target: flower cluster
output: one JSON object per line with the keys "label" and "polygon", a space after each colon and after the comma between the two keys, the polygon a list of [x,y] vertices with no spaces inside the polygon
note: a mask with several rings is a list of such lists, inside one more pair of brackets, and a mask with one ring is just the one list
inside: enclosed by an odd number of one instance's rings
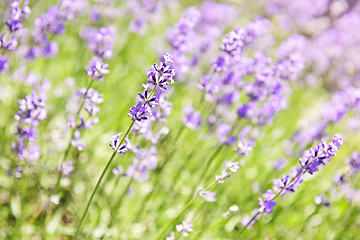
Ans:
{"label": "flower cluster", "polygon": [[[99,119],[95,116],[100,113],[100,108],[98,105],[103,102],[103,95],[99,93],[95,90],[91,88],[87,89],[83,87],[73,92],[72,99],[68,102],[67,109],[70,114],[68,120],[68,124],[70,128],[76,129],[74,134],[74,138],[71,140],[71,144],[79,150],[84,150],[85,146],[84,142],[80,139],[80,130],[87,129],[92,129],[93,125],[98,123]],[[83,106],[88,116],[86,120],[84,120],[84,117],[80,116],[80,123],[76,124],[76,117],[80,112],[80,106]]]}
{"label": "flower cluster", "polygon": [[216,181],[221,184],[225,182],[223,181],[228,178],[230,178],[231,173],[234,173],[238,171],[239,169],[239,163],[237,162],[226,161],[224,165],[225,165],[226,169],[221,172],[221,175],[216,175],[215,178]]}
{"label": "flower cluster", "polygon": [[125,136],[125,143],[121,144],[121,142],[119,138],[122,134],[123,133],[117,133],[113,135],[111,139],[110,146],[113,150],[118,152],[120,154],[124,154],[128,151],[131,150],[131,143],[128,137],[129,136]]}
{"label": "flower cluster", "polygon": [[[23,28],[22,21],[27,18],[31,11],[29,6],[30,2],[29,1],[15,0],[10,0],[9,3],[9,18],[5,22],[8,32],[2,33],[0,35],[0,49],[10,51],[15,50],[18,45],[18,43],[15,37],[15,32]],[[6,56],[0,55],[0,74],[6,71],[8,67],[8,61]]]}
{"label": "flower cluster", "polygon": [[148,82],[143,85],[144,91],[138,94],[140,100],[136,106],[130,109],[130,113],[127,115],[134,121],[141,121],[146,120],[152,115],[152,111],[154,107],[159,105],[160,97],[167,89],[167,86],[174,82],[173,78],[175,74],[174,69],[170,65],[173,61],[171,55],[167,53],[163,57],[165,62],[161,62],[160,65],[154,64],[152,68],[149,69],[147,73]]}
{"label": "flower cluster", "polygon": [[29,6],[30,2],[26,1],[22,3],[22,0],[12,0],[10,4],[10,19],[6,20],[6,24],[10,32],[14,32],[22,28],[23,27],[21,23],[22,20],[27,18],[28,16],[31,12],[31,10]]}
{"label": "flower cluster", "polygon": [[185,126],[189,128],[194,130],[199,128],[200,127],[202,123],[201,116],[200,112],[195,112],[193,107],[194,106],[190,105],[183,109],[184,114],[182,117],[182,121],[184,125]]}
{"label": "flower cluster", "polygon": [[149,179],[150,175],[150,170],[152,170],[156,169],[157,165],[157,158],[156,156],[157,152],[157,148],[154,146],[152,146],[148,149],[143,149],[137,146],[136,148],[132,149],[132,150],[135,154],[132,165],[129,166],[127,170],[127,174],[129,177],[133,177],[137,182],[143,182]]}
{"label": "flower cluster", "polygon": [[73,162],[70,159],[69,161],[63,162],[61,166],[59,168],[58,166],[58,171],[61,171],[62,172],[64,176],[69,176],[74,170]]}
{"label": "flower cluster", "polygon": [[63,34],[65,30],[65,25],[66,21],[73,19],[74,14],[81,14],[83,10],[79,7],[79,3],[77,3],[73,0],[62,0],[58,5],[54,6],[48,8],[47,12],[42,14],[41,16],[36,19],[34,23],[35,27],[33,31],[33,43],[35,44],[27,49],[26,56],[29,60],[42,56],[46,58],[51,58],[55,57],[59,49],[57,43],[51,40],[53,36],[55,36]]}
{"label": "flower cluster", "polygon": [[319,167],[329,163],[332,157],[336,156],[340,146],[342,146],[343,142],[342,138],[339,134],[335,134],[331,142],[327,143],[323,141],[318,145],[304,152],[303,156],[299,160],[300,166],[301,167],[293,170],[292,176],[288,175],[283,175],[281,179],[275,179],[273,182],[273,189],[269,189],[267,192],[262,195],[263,198],[258,198],[259,208],[253,210],[252,218],[246,217],[246,221],[242,221],[242,224],[249,228],[254,224],[256,219],[257,219],[263,214],[265,215],[273,212],[273,209],[276,205],[275,199],[280,195],[284,195],[289,192],[294,192],[296,188],[300,188],[300,184],[302,183],[304,174],[308,173],[311,174],[319,170]]}
{"label": "flower cluster", "polygon": [[97,81],[103,81],[104,75],[106,75],[110,73],[111,72],[107,69],[109,65],[102,62],[102,59],[96,56],[94,56],[89,62],[88,66],[85,68],[88,76],[90,76],[88,77]]}
{"label": "flower cluster", "polygon": [[342,120],[350,110],[357,109],[360,103],[360,89],[351,86],[344,89],[345,90],[340,90],[333,94],[331,101],[323,107],[322,111],[322,115],[320,119],[317,123],[311,123],[311,126],[309,128],[303,127],[303,129],[296,132],[292,138],[291,142],[293,147],[294,145],[298,146],[301,150],[310,143],[315,140],[319,140],[326,135],[326,127],[336,123]]}
{"label": "flower cluster", "polygon": [[204,189],[199,189],[198,193],[199,195],[200,196],[206,200],[204,201],[211,202],[216,202],[216,194],[215,192],[207,191],[202,190]]}
{"label": "flower cluster", "polygon": [[341,192],[349,202],[353,202],[358,204],[359,206],[360,202],[360,190],[356,189],[356,187],[351,184],[352,180],[356,177],[357,177],[359,172],[360,172],[360,154],[357,152],[353,152],[351,157],[347,158],[346,160],[347,166],[343,169],[339,170],[334,176],[334,182]]}
{"label": "flower cluster", "polygon": [[176,230],[181,233],[184,237],[188,237],[189,236],[189,232],[192,232],[193,230],[193,226],[190,221],[182,221],[182,224],[176,225]]}
{"label": "flower cluster", "polygon": [[177,80],[181,82],[185,82],[184,76],[190,75],[189,81],[193,78],[200,77],[196,68],[200,62],[200,58],[206,53],[214,52],[215,48],[214,43],[218,37],[222,34],[224,28],[230,24],[236,15],[236,9],[229,4],[223,3],[217,3],[209,1],[198,7],[190,7],[184,10],[182,16],[176,24],[168,30],[167,38],[172,49],[172,53],[177,60],[173,67],[177,73]]}
{"label": "flower cluster", "polygon": [[35,142],[37,135],[37,131],[36,127],[38,126],[40,121],[45,119],[47,116],[47,111],[45,108],[46,96],[44,91],[41,88],[39,93],[33,91],[32,94],[28,95],[23,99],[19,100],[19,110],[15,116],[15,124],[16,130],[14,133],[17,139],[17,142],[12,143],[12,151],[17,155],[20,160],[26,160],[30,162],[37,160],[40,156],[40,148]]}
{"label": "flower cluster", "polygon": [[115,33],[116,33],[115,29],[111,27],[107,28],[105,27],[101,27],[97,29],[93,27],[89,27],[89,28],[82,29],[80,32],[80,36],[88,42],[88,47],[92,50],[95,55],[99,57],[104,59],[108,59],[112,57],[113,53],[112,47],[112,43],[115,38]]}
{"label": "flower cluster", "polygon": [[129,11],[133,16],[134,14],[135,19],[131,21],[130,26],[130,31],[134,32],[138,34],[144,34],[146,30],[148,23],[152,21],[158,17],[162,15],[163,10],[167,2],[165,1],[157,1],[137,0],[127,0],[126,3],[129,9]]}

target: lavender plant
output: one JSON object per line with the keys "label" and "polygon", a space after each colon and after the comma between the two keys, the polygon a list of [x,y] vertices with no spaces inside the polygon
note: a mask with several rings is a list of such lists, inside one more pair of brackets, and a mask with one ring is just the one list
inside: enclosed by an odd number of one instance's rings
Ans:
{"label": "lavender plant", "polygon": [[[357,239],[359,218],[359,83],[359,23],[360,3],[351,0],[291,1],[177,1],[147,0],[125,1],[103,0],[54,0],[48,1],[10,0],[0,2],[0,130],[0,235],[5,239],[239,239]],[[147,71],[142,67],[158,59]]]}

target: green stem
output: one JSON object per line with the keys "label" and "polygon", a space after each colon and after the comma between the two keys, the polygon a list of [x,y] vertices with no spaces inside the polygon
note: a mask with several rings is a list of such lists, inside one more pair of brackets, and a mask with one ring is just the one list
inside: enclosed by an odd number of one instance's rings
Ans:
{"label": "green stem", "polygon": [[133,126],[135,122],[133,120],[131,124],[129,127],[123,137],[118,146],[111,156],[107,163],[107,164],[102,172],[92,193],[89,199],[86,207],[84,211],[81,219],[78,225],[74,239],[77,239],[81,229],[82,224],[85,218],[88,211],[90,205],[92,201],[94,196],[98,189],[104,176],[116,155],[118,150],[123,143],[125,139],[125,138],[128,134]]}
{"label": "green stem", "polygon": [[161,178],[160,174],[168,163],[169,163],[171,158],[170,157],[176,152],[177,148],[175,147],[176,145],[177,139],[179,139],[184,128],[182,126],[176,135],[173,145],[174,146],[171,152],[165,156],[165,159],[162,165],[160,166],[159,167],[156,172],[155,172],[158,177],[156,179],[154,185],[154,189],[146,195],[142,201],[138,211],[134,219],[137,222],[141,216],[147,206],[147,204],[151,201],[149,201],[152,196],[156,191],[157,193],[157,189],[160,182]]}
{"label": "green stem", "polygon": [[128,183],[123,192],[120,196],[120,197],[112,211],[112,213],[111,218],[109,222],[108,227],[111,227],[115,219],[116,214],[120,207],[123,199],[127,192],[134,180],[134,177],[130,177],[132,178],[128,181]]}
{"label": "green stem", "polygon": [[[74,135],[76,129],[75,126],[71,133],[70,140],[62,158],[62,160],[60,164],[61,167],[62,165],[66,159],[68,155],[71,148],[71,140]],[[90,82],[84,95],[85,95],[79,108],[76,114],[74,122],[75,121],[79,118],[80,113],[85,101],[85,97],[88,91],[92,85],[94,81],[93,78]],[[60,184],[61,179],[63,175],[61,170],[58,176],[57,182],[54,188],[53,193],[57,190]]]}
{"label": "green stem", "polygon": [[[299,173],[287,184],[272,198],[272,202],[273,201],[283,192],[285,188],[295,181],[296,178],[298,177],[306,171],[307,167],[311,165],[316,159],[313,159],[315,160],[309,162],[302,170],[303,171],[299,171]],[[245,230],[251,223],[251,222],[255,220],[257,216],[258,216],[262,213],[259,212],[253,216],[243,228],[240,232],[235,238],[236,240],[240,238],[241,235]]]}
{"label": "green stem", "polygon": [[[159,240],[163,238],[163,237],[167,232],[170,228],[174,227],[174,226],[177,221],[188,208],[199,198],[199,194],[197,193],[196,192],[196,196],[193,197],[187,204],[169,224],[168,224],[157,238]],[[214,181],[210,184],[203,190],[201,191],[206,191],[210,189],[216,185],[217,183],[217,181]]]}

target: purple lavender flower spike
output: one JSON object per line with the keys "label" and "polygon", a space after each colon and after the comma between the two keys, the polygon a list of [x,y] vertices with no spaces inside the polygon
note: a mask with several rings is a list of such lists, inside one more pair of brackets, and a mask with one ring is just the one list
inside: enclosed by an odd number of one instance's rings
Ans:
{"label": "purple lavender flower spike", "polygon": [[[22,176],[22,168],[23,167],[19,166],[15,168],[14,171],[14,175],[16,178],[21,178]],[[9,177],[13,176],[13,174],[11,170],[12,169],[6,169],[7,173],[8,173],[8,177]]]}
{"label": "purple lavender flower spike", "polygon": [[5,49],[9,51],[15,50],[18,44],[18,43],[14,36],[11,36],[11,38],[7,40],[7,38],[6,40],[4,34],[1,34],[0,37],[0,49]]}
{"label": "purple lavender flower spike", "polygon": [[0,73],[4,73],[8,68],[8,60],[7,60],[6,56],[4,56],[0,55]]}
{"label": "purple lavender flower spike", "polygon": [[20,6],[22,0],[13,0],[10,6],[11,7],[10,12],[10,19],[7,20],[6,23],[10,32],[14,32],[22,28],[21,20],[22,22],[22,20],[27,18],[27,17],[31,12],[31,10],[29,6],[29,1],[25,1],[22,6],[22,9]]}
{"label": "purple lavender flower spike", "polygon": [[226,145],[232,145],[234,144],[236,140],[236,136],[232,135],[229,136],[229,135],[231,131],[231,126],[230,126],[226,124],[222,124],[217,127],[217,129],[218,139],[221,144]]}
{"label": "purple lavender flower spike", "polygon": [[262,198],[260,198],[258,199],[259,203],[259,212],[261,212],[265,215],[273,212],[273,209],[276,205],[277,203],[272,199],[274,198],[276,194],[274,194],[272,190],[268,190],[267,192],[263,194],[264,201]]}
{"label": "purple lavender flower spike", "polygon": [[216,202],[216,194],[215,192],[207,191],[203,191],[203,189],[200,189],[198,192],[199,196],[200,196],[206,200],[204,201],[211,202]]}
{"label": "purple lavender flower spike", "polygon": [[74,137],[71,141],[71,145],[73,146],[80,151],[82,151],[86,146],[85,144],[80,137],[80,133],[79,131],[75,131],[74,136]]}
{"label": "purple lavender flower spike", "polygon": [[63,162],[63,163],[59,168],[58,166],[58,171],[61,171],[62,172],[64,176],[68,176],[73,172],[75,168],[74,169],[73,163],[70,159],[69,161]]}
{"label": "purple lavender flower spike", "polygon": [[104,74],[105,76],[111,72],[107,69],[109,65],[102,62],[102,59],[96,56],[94,56],[89,62],[88,66],[86,67],[87,75],[91,78],[97,81],[103,81]]}
{"label": "purple lavender flower spike", "polygon": [[127,115],[134,121],[141,121],[146,120],[153,115],[153,111],[154,107],[160,105],[164,100],[162,94],[167,90],[166,86],[174,82],[173,78],[175,74],[174,69],[168,64],[173,62],[171,55],[167,53],[163,55],[164,62],[160,62],[160,66],[155,63],[152,68],[149,69],[147,73],[148,82],[145,84],[143,84],[144,91],[142,93],[138,93],[140,100],[135,107],[130,108],[130,113]]}
{"label": "purple lavender flower spike", "polygon": [[317,205],[321,205],[327,207],[331,206],[330,205],[330,202],[327,202],[325,199],[325,195],[323,194],[319,196],[316,196],[314,200],[314,201]]}
{"label": "purple lavender flower spike", "polygon": [[192,232],[193,230],[193,226],[190,221],[182,221],[182,224],[178,225],[176,225],[176,230],[181,233],[184,237],[188,237],[189,236],[189,232]]}
{"label": "purple lavender flower spike", "polygon": [[113,169],[112,171],[114,175],[120,178],[124,176],[126,176],[126,173],[125,175],[123,167],[119,165],[118,167]]}
{"label": "purple lavender flower spike", "polygon": [[125,143],[124,143],[120,146],[119,147],[120,142],[119,137],[120,137],[122,133],[116,133],[118,134],[114,134],[111,139],[110,146],[115,152],[116,149],[119,154],[124,154],[128,151],[131,150],[131,143],[127,135],[125,138]]}
{"label": "purple lavender flower spike", "polygon": [[190,105],[183,109],[183,111],[185,115],[183,116],[182,117],[182,121],[184,125],[185,126],[191,129],[196,129],[200,127],[202,122],[200,112],[195,112],[193,107],[191,106],[193,105]]}

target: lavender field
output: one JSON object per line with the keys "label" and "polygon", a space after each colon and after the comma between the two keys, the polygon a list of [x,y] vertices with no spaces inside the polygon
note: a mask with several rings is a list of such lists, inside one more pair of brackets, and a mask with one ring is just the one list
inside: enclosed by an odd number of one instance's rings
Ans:
{"label": "lavender field", "polygon": [[189,239],[223,240],[256,239],[280,240],[335,239],[360,239],[360,139],[360,0],[237,0],[215,1],[165,0],[0,0],[0,9],[0,239],[129,239],[162,240]]}

